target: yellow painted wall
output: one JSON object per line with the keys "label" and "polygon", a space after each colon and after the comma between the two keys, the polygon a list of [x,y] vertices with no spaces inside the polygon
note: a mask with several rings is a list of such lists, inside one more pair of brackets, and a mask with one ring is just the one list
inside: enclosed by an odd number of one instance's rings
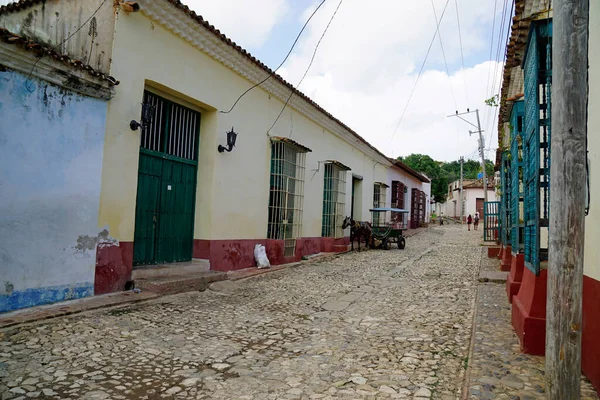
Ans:
{"label": "yellow painted wall", "polygon": [[600,106],[600,2],[591,0],[590,5],[589,40],[589,89],[588,112],[588,147],[590,163],[590,186],[591,198],[590,211],[585,221],[585,251],[584,274],[594,279],[600,280],[600,242],[600,114],[598,110]]}
{"label": "yellow painted wall", "polygon": [[[120,80],[116,95],[110,102],[108,112],[99,225],[108,227],[112,236],[123,241],[133,241],[137,184],[140,131],[130,131],[129,120],[139,120],[144,87],[167,94],[176,99],[182,99],[202,112],[195,228],[195,239],[254,239],[266,237],[268,212],[270,157],[270,141],[267,131],[284,105],[259,87],[248,93],[230,114],[221,114],[217,110],[228,109],[239,95],[251,85],[248,81],[140,13],[121,14],[117,21],[111,74]],[[380,156],[373,155],[382,164],[378,164],[368,155],[328,132],[308,118],[288,107],[270,134],[289,137],[314,151],[307,154],[303,228],[303,236],[320,236],[323,192],[323,165],[318,162],[334,158],[353,169],[347,173],[346,214],[350,214],[352,172],[363,176],[362,219],[370,217],[368,211],[373,199],[373,181],[387,181],[388,162]],[[218,144],[226,145],[226,132],[233,127],[238,134],[236,146],[231,153],[217,153]]]}

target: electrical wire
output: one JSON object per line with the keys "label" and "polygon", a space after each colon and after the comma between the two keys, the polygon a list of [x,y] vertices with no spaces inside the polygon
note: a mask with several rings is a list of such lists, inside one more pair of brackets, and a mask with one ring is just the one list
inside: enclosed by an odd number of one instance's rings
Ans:
{"label": "electrical wire", "polygon": [[278,65],[276,69],[272,71],[261,81],[255,84],[241,94],[236,100],[228,111],[219,111],[219,113],[227,114],[231,112],[235,107],[240,100],[249,92],[253,89],[259,86],[265,82],[274,75],[279,68],[285,63],[291,54],[300,37],[308,24],[316,13],[321,7],[325,2],[327,0],[322,0],[320,4],[316,8],[304,24],[302,28],[296,37],[291,47],[283,61]]}
{"label": "electrical wire", "polygon": [[[504,28],[507,24],[507,34],[510,30],[510,25],[507,23],[506,18],[508,6],[508,0],[505,0],[501,19],[501,23],[500,28],[498,33],[497,48],[496,52],[493,78],[491,88],[487,95],[491,97],[495,95],[496,83],[498,79],[498,67],[500,62],[501,56],[501,50],[503,46],[506,42],[503,42],[502,39],[504,36]],[[492,117],[492,107],[488,108],[484,122],[485,127],[489,131],[491,130],[490,125],[490,120]],[[514,7],[514,2],[511,1],[511,3]],[[511,15],[508,16],[510,19]],[[494,118],[495,121],[495,115]]]}
{"label": "electrical wire", "polygon": [[[426,55],[421,66],[418,74],[406,104],[400,118],[399,122],[398,122],[390,140],[390,144],[392,142],[401,123],[404,117],[413,95],[422,73],[430,52],[432,46],[437,34],[438,34],[439,24],[437,24],[434,34],[427,50]],[[440,24],[444,16],[445,12],[450,0],[447,0],[439,20]]]}
{"label": "electrical wire", "polygon": [[[494,130],[494,126],[498,117],[499,110],[497,106],[494,113],[494,117],[492,120],[492,124],[490,127],[488,123],[489,134],[488,151],[491,147],[491,143]],[[510,38],[510,33],[511,27],[507,20],[506,34],[506,38],[504,40],[504,55],[502,58],[503,61],[506,57],[506,49],[508,46],[508,42]],[[514,9],[514,2],[511,2],[512,4],[510,11],[508,14],[508,19],[512,18],[512,16]],[[498,92],[500,91],[502,84],[502,78],[498,82]],[[498,62],[500,62],[500,57],[498,54]],[[499,55],[501,53],[498,51]],[[497,133],[500,134],[500,132]]]}
{"label": "electrical wire", "polygon": [[466,71],[465,67],[463,50],[462,37],[461,31],[459,14],[458,5],[458,0],[455,0],[455,5],[456,13],[458,28],[459,41],[461,54],[461,59],[465,89],[465,93],[467,102],[468,105],[469,103],[468,88],[466,75]]}
{"label": "electrical wire", "polygon": [[439,26],[440,24],[437,18],[437,13],[435,7],[434,0],[431,0],[431,4],[432,6],[437,28],[438,35],[437,35],[439,40],[441,49],[446,70],[451,92],[455,106],[455,110],[458,110],[457,102],[453,88],[446,57],[443,45],[441,34],[439,31]]}
{"label": "electrical wire", "polygon": [[[344,0],[340,0],[340,1],[321,36],[315,48],[310,62],[301,79],[296,86],[296,88],[299,88],[305,78],[313,63],[318,49],[321,43],[340,7]],[[267,135],[271,131],[281,116],[293,95],[294,91],[292,90],[277,117],[271,126],[267,131]]]}
{"label": "electrical wire", "polygon": [[[61,43],[53,47],[54,51],[58,51],[60,47],[61,47],[91,21],[108,0],[103,0],[99,6],[95,10],[89,18],[85,21],[72,33],[64,39]],[[43,57],[42,54],[36,61],[33,65],[31,70],[28,76],[27,81],[31,79],[36,66]],[[32,91],[28,88],[26,89],[31,93]]]}
{"label": "electrical wire", "polygon": [[[493,17],[492,30],[490,42],[490,47],[489,58],[490,62],[492,60],[493,48],[494,40],[495,24],[496,20],[497,4],[497,0],[494,0],[494,12]],[[491,62],[488,67],[488,74],[486,88],[486,96],[488,92],[489,94],[489,88],[491,72]]]}

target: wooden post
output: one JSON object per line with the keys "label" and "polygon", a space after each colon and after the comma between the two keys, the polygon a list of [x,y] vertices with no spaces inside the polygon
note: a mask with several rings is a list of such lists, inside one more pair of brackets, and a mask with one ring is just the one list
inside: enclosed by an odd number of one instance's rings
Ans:
{"label": "wooden post", "polygon": [[553,65],[551,158],[550,217],[546,341],[546,392],[548,400],[580,400],[582,299],[586,179],[587,96],[589,0],[554,0],[553,5]]}

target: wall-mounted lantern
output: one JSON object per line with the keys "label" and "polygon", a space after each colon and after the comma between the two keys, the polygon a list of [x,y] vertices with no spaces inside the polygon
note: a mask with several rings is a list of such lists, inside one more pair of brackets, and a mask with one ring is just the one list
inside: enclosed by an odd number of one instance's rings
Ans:
{"label": "wall-mounted lantern", "polygon": [[218,151],[221,153],[225,151],[230,152],[232,151],[233,147],[235,147],[237,133],[234,132],[233,127],[232,127],[231,131],[227,132],[227,147],[225,147],[221,145],[218,146]]}
{"label": "wall-mounted lantern", "polygon": [[142,103],[142,115],[140,123],[134,120],[130,121],[130,128],[134,131],[141,127],[143,129],[147,127],[152,121],[154,114],[155,110],[155,106],[147,103]]}

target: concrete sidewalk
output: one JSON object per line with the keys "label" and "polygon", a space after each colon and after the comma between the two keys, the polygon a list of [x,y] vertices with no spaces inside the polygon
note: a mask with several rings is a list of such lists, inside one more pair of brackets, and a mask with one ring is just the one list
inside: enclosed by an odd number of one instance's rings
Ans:
{"label": "concrete sidewalk", "polygon": [[[520,343],[511,325],[511,306],[508,301],[504,283],[506,279],[502,279],[501,274],[507,275],[507,272],[500,272],[500,259],[487,257],[487,248],[483,247],[482,254],[470,355],[467,361],[468,366],[461,399],[499,399],[540,400],[545,399],[545,358],[523,354],[520,350]],[[583,377],[581,399],[588,400],[599,399],[598,395],[588,380]]]}

